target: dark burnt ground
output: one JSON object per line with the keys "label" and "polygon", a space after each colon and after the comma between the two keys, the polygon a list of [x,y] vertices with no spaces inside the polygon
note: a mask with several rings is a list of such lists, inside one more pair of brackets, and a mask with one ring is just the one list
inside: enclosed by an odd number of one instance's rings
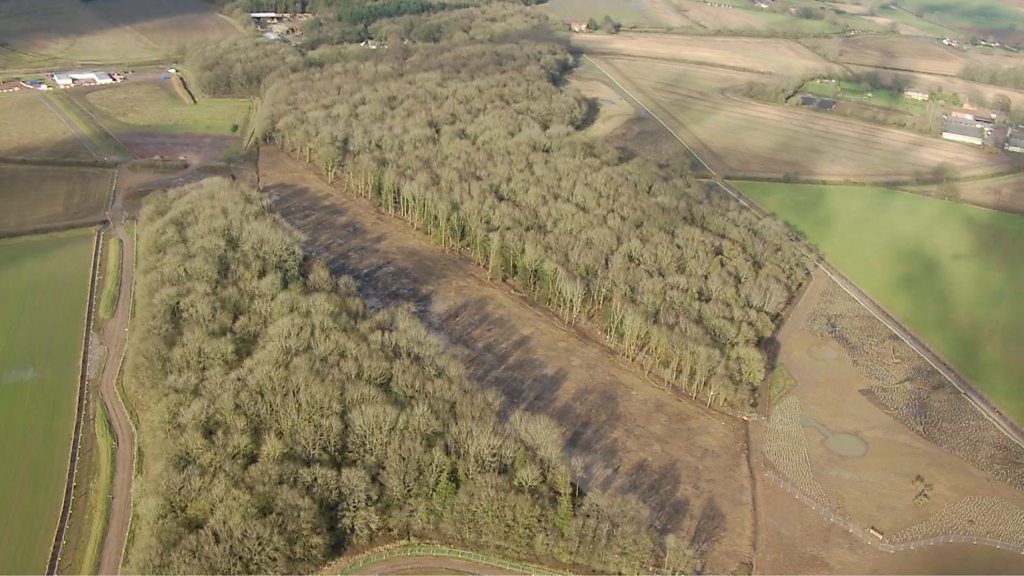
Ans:
{"label": "dark burnt ground", "polygon": [[647,507],[652,526],[708,549],[708,570],[725,573],[753,556],[751,485],[746,459],[746,444],[742,422],[729,420],[659,389],[626,365],[592,333],[568,330],[556,317],[536,309],[506,285],[487,282],[483,271],[461,256],[443,251],[402,221],[377,212],[369,201],[331,189],[304,166],[269,146],[260,152],[260,183],[277,215],[304,235],[304,248],[322,258],[334,273],[353,276],[363,297],[374,306],[412,305],[423,322],[463,360],[472,379],[498,394],[505,414],[521,408],[547,414],[564,427],[567,455],[579,460],[579,482],[585,491],[607,491],[634,496]]}

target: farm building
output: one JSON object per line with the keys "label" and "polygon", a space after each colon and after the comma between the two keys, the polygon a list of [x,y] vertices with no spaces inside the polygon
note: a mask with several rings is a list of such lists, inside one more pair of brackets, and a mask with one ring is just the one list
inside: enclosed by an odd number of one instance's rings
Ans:
{"label": "farm building", "polygon": [[930,93],[926,90],[910,88],[906,88],[904,92],[904,97],[908,99],[916,100],[921,101],[928,101],[930,98]]}
{"label": "farm building", "polygon": [[0,93],[16,92],[20,90],[25,87],[19,82],[11,81],[7,82],[0,83]]}
{"label": "farm building", "polygon": [[800,106],[810,107],[826,111],[831,111],[836,107],[837,103],[836,101],[831,99],[812,96],[801,96],[800,101]]}
{"label": "farm building", "polygon": [[572,21],[570,24],[571,31],[580,33],[584,33],[589,31],[589,27],[587,21]]}
{"label": "farm building", "polygon": [[1024,153],[1024,125],[1018,125],[1010,130],[1006,141],[1005,148],[1008,152]]}
{"label": "farm building", "polygon": [[107,84],[113,83],[114,79],[107,72],[87,71],[54,72],[51,76],[57,85],[62,88],[66,88],[78,85],[84,85]]}
{"label": "farm building", "polygon": [[964,118],[956,116],[950,116],[946,121],[943,127],[942,138],[947,140],[982,146],[985,134],[985,130],[982,125],[972,119]]}

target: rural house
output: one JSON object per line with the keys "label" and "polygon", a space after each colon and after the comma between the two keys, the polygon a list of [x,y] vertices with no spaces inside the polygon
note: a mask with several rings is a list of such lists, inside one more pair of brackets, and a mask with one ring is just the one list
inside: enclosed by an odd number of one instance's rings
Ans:
{"label": "rural house", "polygon": [[825,111],[831,111],[836,107],[837,103],[836,101],[831,99],[812,96],[801,96],[800,101],[800,106],[810,107]]}
{"label": "rural house", "polygon": [[1006,141],[1005,148],[1008,152],[1024,153],[1024,125],[1017,125],[1010,130]]}
{"label": "rural house", "polygon": [[981,146],[983,142],[985,134],[985,130],[982,125],[972,119],[951,115],[946,121],[943,128],[942,135],[942,139]]}
{"label": "rural house", "polygon": [[85,85],[108,84],[115,82],[109,73],[90,71],[53,72],[52,77],[57,86],[64,88],[68,88],[77,85]]}
{"label": "rural house", "polygon": [[584,33],[589,31],[589,27],[587,21],[572,21],[570,24],[570,28],[572,32]]}
{"label": "rural house", "polygon": [[920,101],[928,101],[930,98],[930,93],[926,90],[911,88],[906,88],[903,94],[905,98]]}
{"label": "rural house", "polygon": [[24,86],[20,82],[14,81],[0,83],[0,93],[15,92],[21,90]]}

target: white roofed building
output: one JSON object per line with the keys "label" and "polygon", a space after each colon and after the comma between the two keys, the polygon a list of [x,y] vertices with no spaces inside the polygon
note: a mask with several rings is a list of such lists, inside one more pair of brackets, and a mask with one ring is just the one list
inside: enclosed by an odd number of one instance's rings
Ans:
{"label": "white roofed building", "polygon": [[53,72],[52,77],[55,83],[60,87],[65,88],[77,85],[110,84],[114,82],[113,78],[106,72],[87,71]]}

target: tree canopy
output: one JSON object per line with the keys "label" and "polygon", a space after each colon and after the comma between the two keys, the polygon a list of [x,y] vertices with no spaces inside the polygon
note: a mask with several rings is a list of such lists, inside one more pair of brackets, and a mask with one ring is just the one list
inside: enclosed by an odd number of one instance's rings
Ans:
{"label": "tree canopy", "polygon": [[[368,313],[348,278],[334,279],[321,263],[304,258],[298,242],[265,209],[255,193],[214,178],[148,202],[141,218],[136,316],[125,380],[137,406],[143,455],[136,535],[129,559],[131,571],[151,573],[295,573],[312,571],[332,555],[385,538],[431,537],[515,557],[554,559],[597,571],[637,571],[659,556],[659,542],[644,526],[643,508],[632,501],[579,492],[572,487],[557,425],[544,417],[517,412],[500,421],[495,403],[407,310]],[[686,570],[687,556],[674,552],[669,560]]]}
{"label": "tree canopy", "polygon": [[[633,159],[580,133],[590,117],[586,99],[563,85],[574,60],[543,15],[513,3],[493,3],[481,7],[384,20],[374,24],[389,40],[388,50],[369,50],[346,43],[305,50],[301,61],[288,59],[263,85],[256,133],[315,164],[328,178],[352,192],[372,198],[384,211],[405,219],[446,247],[460,249],[488,270],[492,278],[512,281],[538,301],[559,312],[567,322],[592,321],[624,355],[687,393],[739,408],[750,408],[765,371],[764,347],[807,272],[782,223],[760,219],[716,189],[708,189],[685,174],[665,171],[641,159]],[[209,46],[193,60],[230,61],[237,46]]]}

